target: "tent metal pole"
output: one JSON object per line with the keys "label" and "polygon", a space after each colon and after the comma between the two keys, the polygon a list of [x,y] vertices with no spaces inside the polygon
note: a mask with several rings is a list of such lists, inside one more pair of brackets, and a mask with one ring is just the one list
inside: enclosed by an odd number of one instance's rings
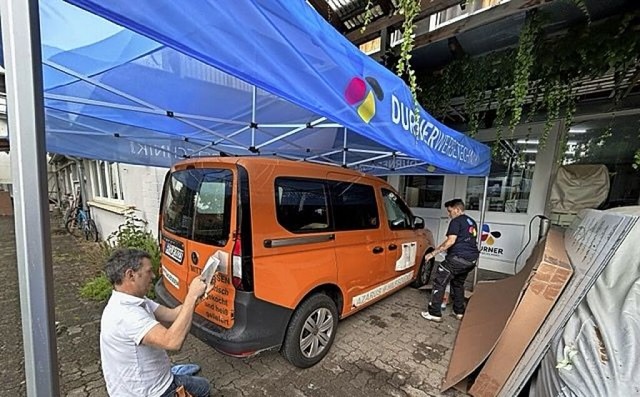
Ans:
{"label": "tent metal pole", "polygon": [[251,127],[251,147],[255,147],[255,137],[256,127],[255,129],[256,121],[256,110],[257,88],[254,84],[252,87],[252,106]]}
{"label": "tent metal pole", "polygon": [[309,123],[309,125],[305,125],[294,129],[278,136],[261,144],[256,146],[257,149],[260,149],[271,144],[284,139],[285,138],[300,132],[308,128],[313,127],[317,124],[322,122],[326,120],[326,117],[321,117]]}
{"label": "tent metal pole", "polygon": [[[487,207],[488,183],[488,176],[485,176],[484,183],[483,198],[482,202],[480,222],[479,227],[478,240],[477,244],[480,251],[482,250],[482,233]],[[480,262],[480,257],[475,268],[474,267],[473,284],[472,291],[475,290],[476,285],[478,280],[478,270]]]}
{"label": "tent metal pole", "polygon": [[342,164],[345,168],[347,164],[347,129],[345,126],[343,129],[344,134],[343,139],[343,157]]}
{"label": "tent metal pole", "polygon": [[361,164],[386,158],[393,156],[393,154],[389,153],[390,154],[385,154],[358,161],[354,162],[348,164],[348,167],[350,167]]}
{"label": "tent metal pole", "polygon": [[6,74],[8,124],[11,140],[12,179],[14,183],[15,233],[25,367],[27,396],[59,396],[58,366],[54,318],[53,268],[52,264],[48,199],[43,94],[39,13],[38,0],[0,0],[0,12]]}

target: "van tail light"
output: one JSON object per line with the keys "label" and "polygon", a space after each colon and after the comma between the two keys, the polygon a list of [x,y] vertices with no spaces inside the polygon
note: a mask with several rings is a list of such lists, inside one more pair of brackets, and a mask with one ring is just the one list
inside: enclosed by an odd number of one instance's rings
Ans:
{"label": "van tail light", "polygon": [[244,290],[242,280],[242,246],[241,239],[239,233],[235,237],[234,244],[232,252],[232,283],[236,289]]}

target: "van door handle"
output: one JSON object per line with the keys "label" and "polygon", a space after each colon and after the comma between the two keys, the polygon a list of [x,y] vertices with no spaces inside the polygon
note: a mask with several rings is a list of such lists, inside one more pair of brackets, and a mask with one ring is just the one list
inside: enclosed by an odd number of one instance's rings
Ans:
{"label": "van door handle", "polygon": [[388,247],[389,250],[392,251],[397,249],[397,245],[395,244],[390,244]]}
{"label": "van door handle", "polygon": [[374,254],[378,254],[383,252],[384,250],[384,248],[379,246],[375,246],[377,247],[374,247],[372,251]]}

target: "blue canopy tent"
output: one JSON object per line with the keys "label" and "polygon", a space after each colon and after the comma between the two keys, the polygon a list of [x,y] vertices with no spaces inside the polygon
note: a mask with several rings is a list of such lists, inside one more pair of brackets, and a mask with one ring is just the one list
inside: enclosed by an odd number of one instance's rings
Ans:
{"label": "blue canopy tent", "polygon": [[[57,383],[53,326],[51,257],[48,236],[48,217],[45,212],[44,143],[48,152],[128,163],[167,166],[183,157],[224,153],[235,155],[273,155],[358,168],[375,174],[418,173],[489,175],[490,148],[439,123],[422,109],[415,110],[409,90],[400,78],[359,51],[302,0],[169,1],[163,0],[114,1],[67,0],[80,9],[59,0],[43,0],[38,13],[38,0],[8,0],[0,3],[7,77],[10,125],[16,193],[16,229],[28,394],[35,395],[56,394]],[[37,132],[45,130],[46,141]]]}
{"label": "blue canopy tent", "polygon": [[488,175],[491,154],[487,147],[443,125],[421,109],[417,118],[409,90],[400,78],[358,50],[303,1],[261,1],[199,2],[139,1],[134,8],[126,1],[68,1],[86,9],[80,9],[59,0],[46,0],[40,5],[47,139],[47,151],[138,164],[168,166],[182,157],[223,152],[234,155],[270,155],[356,167],[371,173],[447,173],[471,175]]}

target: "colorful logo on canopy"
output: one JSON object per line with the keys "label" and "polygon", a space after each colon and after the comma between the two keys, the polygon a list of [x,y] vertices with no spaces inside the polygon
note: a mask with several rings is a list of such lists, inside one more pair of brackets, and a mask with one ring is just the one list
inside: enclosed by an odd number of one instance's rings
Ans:
{"label": "colorful logo on canopy", "polygon": [[499,239],[501,236],[501,232],[497,231],[491,231],[491,230],[488,224],[484,224],[482,228],[482,235],[481,240],[490,246],[494,244],[496,239]]}
{"label": "colorful logo on canopy", "polygon": [[359,77],[354,77],[349,82],[345,90],[344,97],[348,104],[356,107],[358,115],[365,123],[369,123],[375,114],[376,112],[376,99],[380,101],[384,98],[384,93],[377,80],[372,77],[366,77],[363,79]]}

